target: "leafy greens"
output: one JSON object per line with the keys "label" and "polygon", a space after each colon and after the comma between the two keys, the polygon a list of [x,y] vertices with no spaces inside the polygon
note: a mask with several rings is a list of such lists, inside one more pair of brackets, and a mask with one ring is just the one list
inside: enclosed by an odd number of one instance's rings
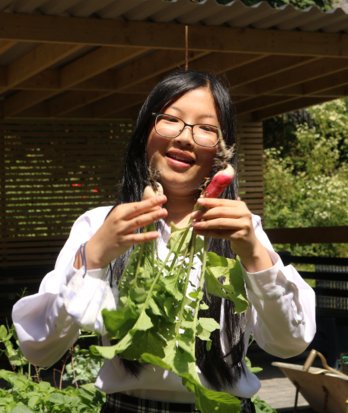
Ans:
{"label": "leafy greens", "polygon": [[[119,283],[119,301],[117,310],[104,310],[103,315],[105,326],[111,341],[111,346],[93,346],[92,351],[110,359],[116,356],[157,366],[173,373],[181,378],[183,383],[188,390],[195,394],[196,407],[203,413],[236,413],[240,411],[240,400],[226,392],[209,389],[202,384],[196,369],[195,344],[196,339],[204,340],[209,351],[211,343],[210,334],[220,326],[213,318],[198,317],[199,310],[209,308],[203,300],[203,284],[208,295],[212,294],[233,301],[236,313],[245,311],[248,305],[239,261],[222,257],[212,252],[207,252],[205,242],[194,234],[190,226],[180,229],[173,226],[168,246],[168,253],[165,259],[160,259],[157,255],[156,241],[136,246],[132,252]],[[198,285],[192,285],[190,274],[197,266],[197,259],[201,268]]]}

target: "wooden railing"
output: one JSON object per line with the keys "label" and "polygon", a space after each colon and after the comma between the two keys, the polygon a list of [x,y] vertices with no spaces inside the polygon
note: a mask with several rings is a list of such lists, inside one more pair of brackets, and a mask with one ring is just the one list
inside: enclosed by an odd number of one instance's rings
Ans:
{"label": "wooden railing", "polygon": [[266,232],[272,243],[285,244],[300,244],[323,243],[348,243],[348,226],[332,226],[330,227],[319,227],[297,228],[284,228],[266,229]]}
{"label": "wooden railing", "polygon": [[348,258],[316,257],[293,256],[285,253],[280,253],[284,264],[292,264],[296,267],[303,278],[307,280],[313,287],[316,293],[317,316],[343,317],[348,319]]}
{"label": "wooden railing", "polygon": [[[64,237],[49,238],[39,237],[20,239],[0,239],[0,324],[5,318],[9,320],[13,304],[22,295],[36,292],[43,276],[53,268],[57,256],[65,241]],[[348,242],[348,227],[328,227],[324,228],[269,229],[265,231],[273,243],[296,243],[305,244],[313,242],[319,243],[328,242]],[[328,295],[340,297],[348,302],[347,291],[341,288],[335,288],[319,287],[322,281],[348,282],[347,272],[330,271],[321,272],[312,272],[300,271],[303,277],[321,281],[316,287],[318,296],[324,292]],[[347,259],[338,259],[326,257],[292,257],[283,253],[284,262],[291,262],[295,265],[302,263],[318,265],[326,264],[344,266],[348,265]]]}
{"label": "wooden railing", "polygon": [[65,240],[60,237],[51,239],[43,238],[9,239],[0,241],[0,324],[6,322],[11,324],[11,311],[14,304],[21,296],[31,294],[37,292],[41,280],[46,273],[53,269],[55,261],[59,252],[63,245]]}
{"label": "wooden railing", "polygon": [[[317,332],[310,347],[318,350],[325,355],[330,365],[334,367],[341,354],[348,351],[348,258],[328,257],[303,257],[295,256],[282,252],[281,256],[285,264],[293,264],[299,271],[303,278],[307,280],[313,286],[316,293],[316,308]],[[303,228],[271,229],[265,230],[273,244],[303,244],[342,243],[348,243],[348,227],[321,227],[319,228]]]}

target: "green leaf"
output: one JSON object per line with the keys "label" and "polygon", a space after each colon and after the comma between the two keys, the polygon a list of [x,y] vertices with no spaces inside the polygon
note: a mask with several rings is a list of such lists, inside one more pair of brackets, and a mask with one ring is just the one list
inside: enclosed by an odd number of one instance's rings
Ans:
{"label": "green leaf", "polygon": [[150,317],[147,315],[145,311],[143,311],[140,315],[138,319],[132,329],[133,330],[145,331],[153,327],[153,324]]}
{"label": "green leaf", "polygon": [[106,309],[102,311],[104,322],[105,327],[112,337],[117,339],[122,337],[126,334],[128,330],[132,328],[135,323],[137,319],[137,314],[132,307],[128,306],[127,307],[123,307],[117,310],[108,310]]}
{"label": "green leaf", "polygon": [[26,406],[24,405],[18,405],[12,409],[11,413],[34,413],[34,410],[32,410]]}
{"label": "green leaf", "polygon": [[205,275],[204,273],[208,293],[230,300],[235,304],[235,311],[238,313],[246,311],[249,304],[247,299],[243,276],[242,270],[239,261],[222,257],[217,254],[212,252],[207,252],[207,261]]}
{"label": "green leaf", "polygon": [[192,228],[185,227],[181,228],[177,227],[175,224],[171,223],[171,234],[170,239],[168,245],[169,247],[175,254],[183,256],[188,250],[189,245],[192,239]]}
{"label": "green leaf", "polygon": [[195,385],[196,404],[197,408],[203,413],[211,413],[215,412],[222,413],[240,413],[241,403],[239,399],[235,397],[228,393],[220,391],[216,391],[208,389],[201,385]]}
{"label": "green leaf", "polygon": [[181,291],[180,293],[179,287],[179,283],[177,277],[170,277],[168,276],[161,279],[161,284],[165,290],[167,292],[174,297],[177,301],[181,301],[183,299],[183,295]]}
{"label": "green leaf", "polygon": [[210,318],[205,318],[201,317],[198,321],[197,336],[200,339],[204,341],[211,341],[210,338],[211,332],[215,331],[216,329],[220,329],[220,327],[218,323],[214,319]]}

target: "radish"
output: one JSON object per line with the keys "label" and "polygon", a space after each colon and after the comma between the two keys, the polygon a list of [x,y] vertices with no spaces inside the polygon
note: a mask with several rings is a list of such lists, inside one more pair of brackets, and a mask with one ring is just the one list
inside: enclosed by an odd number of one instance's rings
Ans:
{"label": "radish", "polygon": [[209,184],[204,190],[201,197],[210,198],[215,198],[219,197],[226,188],[230,185],[233,180],[234,176],[234,170],[232,166],[228,165],[225,169],[217,172],[213,177]]}
{"label": "radish", "polygon": [[154,196],[159,196],[164,194],[163,188],[161,184],[157,182],[154,183],[155,188],[151,185],[147,185],[144,190],[142,199],[145,200],[150,198]]}

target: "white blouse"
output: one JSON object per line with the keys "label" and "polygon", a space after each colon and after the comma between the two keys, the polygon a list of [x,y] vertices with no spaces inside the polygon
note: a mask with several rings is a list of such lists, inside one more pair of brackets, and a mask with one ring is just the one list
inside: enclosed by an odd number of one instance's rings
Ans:
{"label": "white blouse", "polygon": [[[75,255],[80,245],[90,239],[102,224],[111,207],[100,207],[89,211],[78,218],[72,228],[69,238],[59,254],[54,269],[43,278],[38,293],[21,298],[13,307],[12,316],[22,351],[29,361],[36,365],[48,367],[57,362],[78,338],[80,329],[96,331],[103,335],[105,333],[101,313],[102,308],[115,309],[117,305],[117,289],[110,287],[107,268],[90,270],[83,278],[84,269],[77,270],[73,266]],[[315,333],[315,299],[314,292],[291,265],[284,266],[278,255],[274,252],[269,240],[262,228],[260,216],[253,216],[255,231],[258,238],[269,251],[273,264],[270,269],[254,273],[244,272],[245,283],[250,304],[246,317],[245,350],[251,334],[262,349],[275,356],[285,358],[301,354],[312,340]],[[97,378],[96,386],[106,393],[121,392],[138,397],[158,400],[182,402],[194,402],[194,396],[185,389],[179,377],[158,367],[145,365],[137,377],[125,371],[118,358],[106,360]],[[259,390],[260,384],[256,376],[245,368],[245,372],[234,386],[225,390],[236,396],[249,398]],[[160,256],[166,252],[166,243],[170,234],[170,228],[162,221],[158,247]],[[228,347],[226,335],[221,329],[221,337],[223,349]],[[209,387],[207,381],[198,370],[202,383]],[[224,317],[222,305],[222,325]]]}

